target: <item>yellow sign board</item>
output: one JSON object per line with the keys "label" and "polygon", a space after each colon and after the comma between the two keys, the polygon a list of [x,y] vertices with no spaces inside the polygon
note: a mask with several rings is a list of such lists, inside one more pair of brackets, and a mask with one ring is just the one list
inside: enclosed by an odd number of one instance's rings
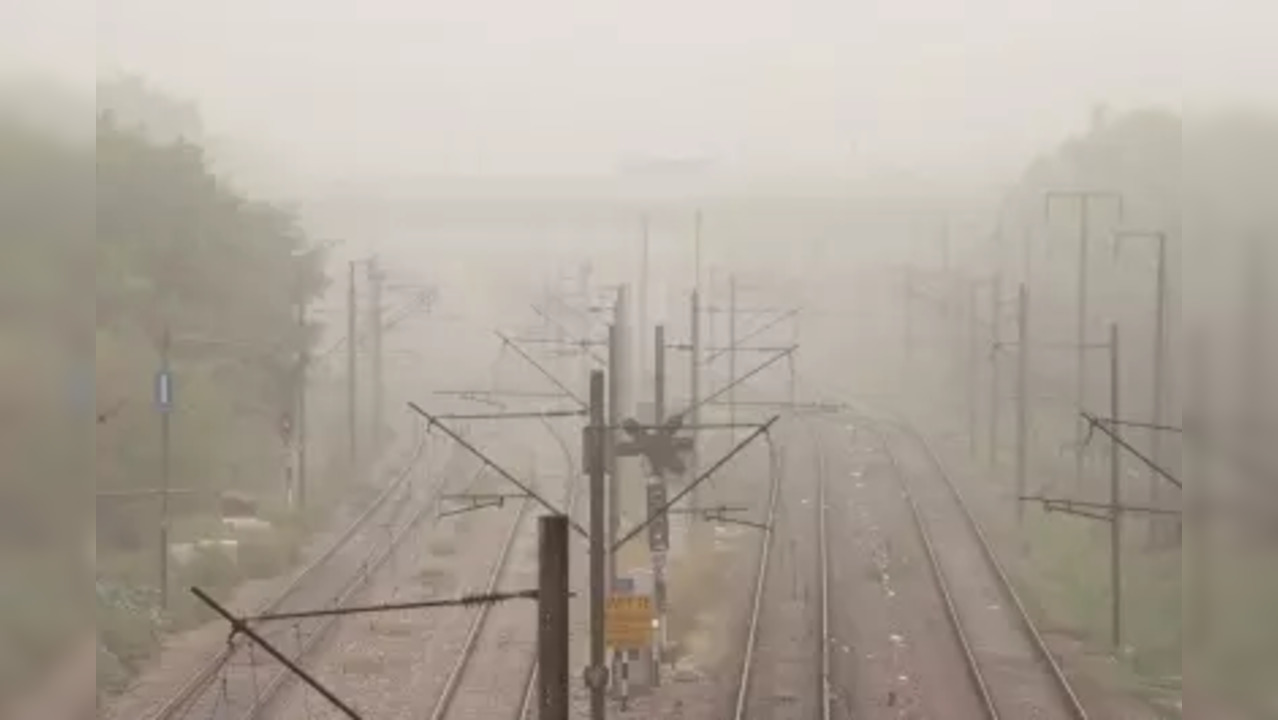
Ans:
{"label": "yellow sign board", "polygon": [[615,649],[641,649],[651,646],[653,635],[653,611],[651,597],[644,595],[619,595],[608,598],[606,608],[605,637],[607,645]]}

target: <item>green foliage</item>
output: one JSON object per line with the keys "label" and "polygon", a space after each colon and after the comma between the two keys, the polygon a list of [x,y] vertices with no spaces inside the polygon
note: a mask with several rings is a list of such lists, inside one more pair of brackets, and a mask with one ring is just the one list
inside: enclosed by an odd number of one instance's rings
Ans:
{"label": "green foliage", "polygon": [[[126,589],[154,583],[155,532],[158,509],[155,499],[99,500],[92,516],[87,501],[92,477],[100,490],[146,489],[159,486],[159,432],[152,397],[160,328],[171,329],[177,403],[172,420],[172,486],[219,491],[234,488],[269,498],[279,494],[283,456],[277,431],[280,415],[291,408],[294,371],[299,350],[319,334],[296,323],[298,303],[317,297],[325,288],[323,253],[312,252],[293,215],[244,195],[208,169],[196,109],[128,79],[101,85],[100,109],[93,136],[46,132],[48,120],[19,112],[28,97],[0,87],[0,439],[0,560],[84,573],[84,552],[97,526],[99,582]],[[89,595],[70,592],[53,579],[24,574],[24,596],[0,598],[0,647],[14,651],[1,653],[0,697],[64,640],[55,631],[93,618],[87,608],[51,599]],[[157,646],[154,590],[126,597],[98,595],[97,615],[107,683],[117,686]],[[229,593],[241,574],[218,560],[202,558],[174,581],[193,581]],[[175,503],[178,512],[208,512],[213,503]],[[169,622],[184,623],[189,611],[177,600]],[[88,400],[95,395],[99,418],[91,424]]]}

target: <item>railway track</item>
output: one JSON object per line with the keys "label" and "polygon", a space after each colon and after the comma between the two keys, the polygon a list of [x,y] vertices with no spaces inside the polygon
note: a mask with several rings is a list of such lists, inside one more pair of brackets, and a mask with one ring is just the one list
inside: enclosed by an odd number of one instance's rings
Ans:
{"label": "railway track", "polygon": [[[414,488],[413,471],[425,447],[425,438],[420,438],[387,486],[327,549],[299,572],[281,593],[259,610],[263,614],[346,604],[367,585],[374,573],[393,555],[396,546],[430,513],[444,484],[444,473],[426,488]],[[198,670],[157,710],[149,716],[149,720],[179,720],[190,717],[205,720],[251,720],[263,713],[283,687],[292,679],[288,671],[244,638],[236,638]],[[335,626],[336,618],[316,618],[285,628],[266,629],[265,636],[297,658],[310,654]]]}
{"label": "railway track", "polygon": [[[962,649],[968,675],[990,720],[1031,718],[1047,720],[1088,720],[1089,716],[1063,670],[1047,646],[963,496],[926,440],[905,423],[886,424],[870,421],[892,473],[910,509],[913,524],[922,543],[934,581],[943,600],[949,625]],[[909,442],[895,449],[889,436],[893,430]],[[962,578],[961,588],[953,581]]]}
{"label": "railway track", "polygon": [[815,466],[804,484],[788,479],[785,501],[779,500],[782,471],[774,468],[767,507],[766,536],[761,543],[760,557],[732,717],[736,720],[761,717],[829,720],[831,707],[829,687],[829,596],[826,514],[826,464],[818,436],[806,421],[802,421],[818,451],[813,454]]}
{"label": "railway track", "polygon": [[[429,718],[433,720],[446,720],[452,718],[512,718],[516,720],[535,716],[536,660],[537,623],[535,610],[524,604],[481,605],[472,619],[466,640],[450,671]],[[534,504],[530,498],[521,502],[516,518],[490,574],[486,592],[495,592],[502,586],[512,589],[535,587],[538,581],[537,558],[538,539],[535,530],[536,515],[530,511]],[[573,482],[567,512],[570,518],[575,511],[580,494],[580,480]],[[522,678],[522,682],[512,683],[510,677]]]}

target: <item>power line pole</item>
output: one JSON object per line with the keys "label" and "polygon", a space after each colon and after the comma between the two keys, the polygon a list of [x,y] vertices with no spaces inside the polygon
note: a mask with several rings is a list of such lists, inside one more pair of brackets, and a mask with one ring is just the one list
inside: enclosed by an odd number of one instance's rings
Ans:
{"label": "power line pole", "polygon": [[997,469],[998,459],[998,434],[1000,418],[1000,396],[1001,384],[999,355],[1002,351],[1001,345],[1002,293],[1002,272],[996,272],[992,279],[990,309],[991,342],[990,363],[991,376],[990,385],[990,404],[988,422],[989,459],[990,467]]}
{"label": "power line pole", "polygon": [[650,297],[649,292],[649,272],[650,252],[649,219],[646,213],[641,217],[641,233],[642,253],[640,269],[640,282],[638,291],[637,334],[639,345],[638,350],[640,362],[639,366],[640,392],[642,393],[648,378],[648,330]]}
{"label": "power line pole", "polygon": [[372,388],[370,444],[374,458],[383,450],[383,408],[384,398],[383,327],[382,291],[385,277],[379,266],[378,258],[375,256],[369,259],[367,270],[370,287],[370,301],[369,316],[371,339]]}
{"label": "power line pole", "polygon": [[1201,657],[1206,648],[1206,641],[1210,627],[1212,587],[1209,566],[1211,541],[1210,536],[1210,477],[1203,447],[1210,417],[1209,408],[1209,374],[1207,351],[1208,346],[1205,332],[1196,331],[1185,346],[1188,352],[1187,384],[1189,388],[1188,406],[1190,413],[1185,419],[1189,435],[1189,473],[1193,481],[1189,503],[1192,550],[1189,599],[1190,613],[1187,631],[1188,639],[1195,656]]}
{"label": "power line pole", "polygon": [[160,459],[161,513],[159,532],[159,569],[160,603],[162,610],[169,608],[169,557],[170,511],[169,499],[171,480],[171,418],[172,402],[171,346],[172,342],[170,327],[166,324],[162,331],[160,343],[160,369],[157,378],[156,397],[160,418],[161,455]]}
{"label": "power line pole", "polygon": [[[620,329],[615,322],[608,329],[609,363],[607,380],[608,384],[606,446],[606,465],[608,477],[607,497],[608,509],[608,521],[607,536],[609,544],[618,536],[620,520],[620,501],[619,460],[616,447],[621,420],[620,405],[620,376],[621,354]],[[617,578],[616,559],[614,555],[610,554],[607,561],[608,590],[611,592]]]}
{"label": "power line pole", "polygon": [[358,448],[358,434],[357,355],[358,335],[356,281],[357,261],[350,261],[348,269],[347,319],[347,417],[349,470],[353,472],[357,469],[359,461]]}
{"label": "power line pole", "polygon": [[[1150,455],[1155,464],[1162,465],[1162,431],[1158,428],[1165,425],[1164,406],[1166,391],[1166,358],[1167,342],[1166,335],[1168,278],[1167,273],[1167,235],[1162,232],[1129,232],[1117,233],[1116,238],[1120,243],[1116,248],[1121,247],[1121,239],[1129,237],[1141,237],[1153,240],[1157,245],[1157,259],[1155,293],[1155,317],[1152,405]],[[1158,507],[1161,500],[1162,480],[1152,468],[1149,473],[1148,501],[1150,506]],[[1149,524],[1149,545],[1154,546],[1165,540],[1164,522],[1158,518],[1153,518]]]}
{"label": "power line pole", "polygon": [[[654,522],[649,536],[654,584],[654,598],[658,615],[659,638],[654,666],[654,683],[660,685],[660,663],[666,647],[667,631],[667,605],[666,554],[669,549],[669,516],[663,516]],[[656,325],[654,332],[654,426],[662,426],[666,420],[666,346],[664,325]],[[666,505],[668,494],[667,482],[664,473],[657,471],[650,480],[649,499],[647,513],[651,515]]]}
{"label": "power line pole", "polygon": [[978,424],[979,420],[978,393],[980,378],[980,336],[978,302],[979,283],[973,280],[969,283],[968,308],[968,385],[967,392],[969,448],[972,458],[978,457]]}
{"label": "power line pole", "polygon": [[297,496],[298,506],[304,508],[307,500],[307,482],[308,466],[307,459],[308,431],[307,416],[308,408],[307,395],[308,391],[309,351],[307,325],[308,321],[306,301],[303,299],[299,301],[298,318],[300,340],[296,385],[296,403],[297,481]]}
{"label": "power line pole", "polygon": [[1111,545],[1111,580],[1112,592],[1111,618],[1112,644],[1115,649],[1121,648],[1122,638],[1122,541],[1121,448],[1118,439],[1121,433],[1120,389],[1119,333],[1117,323],[1110,323],[1110,415],[1113,421],[1114,438],[1111,444],[1110,467]]}
{"label": "power line pole", "polygon": [[[728,314],[729,330],[729,383],[735,383],[737,376],[737,285],[735,274],[730,274],[729,279],[729,310]],[[732,427],[729,431],[730,443],[736,444],[736,424],[737,420],[736,407],[736,395],[735,386],[730,386],[727,400],[729,407],[729,422]]]}
{"label": "power line pole", "polygon": [[[701,314],[699,290],[694,289],[691,296],[690,331],[692,348],[690,366],[690,394],[689,405],[692,409],[689,415],[689,421],[695,427],[700,425],[700,414],[699,401],[701,397],[700,386],[702,353],[701,344]],[[692,449],[689,467],[690,477],[695,478],[699,476],[699,434],[694,431]],[[700,510],[699,491],[694,490],[691,501],[694,512]]]}
{"label": "power line pole", "polygon": [[903,315],[904,365],[903,370],[908,373],[913,361],[913,319],[912,308],[914,288],[914,266],[908,263],[905,269],[903,296]]}
{"label": "power line pole", "polygon": [[[1115,193],[1088,191],[1073,192],[1049,192],[1046,197],[1046,213],[1049,218],[1053,200],[1075,199],[1079,202],[1080,216],[1078,244],[1079,248],[1077,298],[1077,369],[1076,406],[1080,409],[1086,408],[1088,379],[1087,362],[1087,348],[1088,290],[1089,286],[1091,203],[1108,199],[1117,201],[1119,218],[1123,215],[1123,197]],[[1077,420],[1075,451],[1075,487],[1081,487],[1085,452],[1083,445],[1086,431],[1086,424]]]}
{"label": "power line pole", "polygon": [[[1022,282],[1019,287],[1018,296],[1018,335],[1016,429],[1016,486],[1018,498],[1026,495],[1028,480],[1028,443],[1029,372],[1031,347],[1030,340],[1030,317],[1029,291],[1026,283]],[[1017,515],[1018,525],[1023,519],[1023,503],[1017,502]]]}
{"label": "power line pole", "polygon": [[606,446],[604,372],[595,370],[590,375],[590,426],[587,430],[587,467],[590,483],[590,664],[586,670],[584,679],[591,695],[591,720],[606,720],[606,698],[608,675],[604,629],[607,573],[608,540],[605,518],[605,499],[607,484],[605,478]]}
{"label": "power line pole", "polygon": [[538,630],[538,682],[539,688],[538,717],[542,720],[567,720],[569,713],[569,642],[570,632],[569,609],[569,525],[567,516],[553,515],[540,518],[539,586],[538,594],[539,621]]}

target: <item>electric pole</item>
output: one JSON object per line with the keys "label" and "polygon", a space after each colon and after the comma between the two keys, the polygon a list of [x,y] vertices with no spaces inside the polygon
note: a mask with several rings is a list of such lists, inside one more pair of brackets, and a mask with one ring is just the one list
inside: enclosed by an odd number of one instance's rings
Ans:
{"label": "electric pole", "polygon": [[584,679],[591,696],[591,720],[606,720],[606,696],[608,681],[604,624],[606,596],[608,540],[605,518],[605,496],[607,489],[605,477],[606,436],[605,419],[604,373],[595,369],[590,375],[590,427],[586,430],[587,467],[590,483],[590,664],[586,670]]}
{"label": "electric pole", "polygon": [[[607,378],[608,382],[606,444],[606,469],[608,476],[607,498],[608,508],[608,521],[607,536],[609,545],[614,542],[619,532],[620,516],[620,501],[619,460],[616,448],[621,420],[620,405],[620,374],[619,367],[621,363],[620,330],[615,322],[608,328],[608,356],[609,362]],[[617,575],[615,555],[609,553],[607,561],[608,590],[611,592],[616,581]]]}
{"label": "electric pole", "polygon": [[374,256],[369,261],[367,267],[370,297],[369,320],[370,324],[372,377],[371,422],[370,444],[373,457],[377,457],[383,448],[383,405],[384,401],[383,326],[382,290],[385,277],[379,266],[378,258]]}
{"label": "electric pole", "polygon": [[172,402],[171,346],[172,340],[170,328],[166,323],[162,331],[160,343],[160,368],[157,380],[157,404],[160,416],[160,430],[161,452],[160,462],[161,504],[161,515],[159,531],[159,569],[160,603],[161,608],[166,610],[169,606],[169,557],[170,511],[169,499],[171,480],[171,418]]}
{"label": "electric pole", "polygon": [[1122,537],[1121,448],[1118,439],[1121,433],[1119,335],[1117,323],[1110,323],[1110,414],[1114,436],[1111,443],[1110,467],[1111,541],[1111,574],[1112,596],[1111,616],[1112,644],[1115,649],[1121,648],[1122,638]]}
{"label": "electric pole", "polygon": [[[729,348],[728,352],[729,360],[729,383],[735,383],[737,376],[737,284],[735,274],[730,274],[729,279]],[[729,407],[729,424],[733,427],[729,430],[730,444],[735,446],[736,440],[736,424],[737,420],[736,407],[736,393],[734,385],[730,385],[727,399]]]}
{"label": "electric pole", "polygon": [[347,417],[349,470],[354,473],[358,468],[359,461],[358,448],[358,436],[357,353],[358,337],[356,281],[356,261],[350,261],[348,271],[347,314]]}
{"label": "electric pole", "polygon": [[[1157,244],[1157,258],[1155,292],[1155,326],[1153,355],[1152,402],[1150,448],[1150,456],[1155,464],[1162,465],[1162,428],[1165,424],[1164,417],[1164,406],[1166,391],[1166,358],[1167,342],[1166,335],[1168,278],[1167,273],[1167,235],[1162,232],[1122,232],[1116,234],[1116,241],[1121,242],[1122,238],[1139,237],[1151,239]],[[1151,507],[1160,507],[1162,481],[1157,472],[1150,468],[1148,500]],[[1166,539],[1161,529],[1166,525],[1157,518],[1152,518],[1149,527],[1148,543],[1153,547]]]}
{"label": "electric pole", "polygon": [[[1028,425],[1030,352],[1029,291],[1026,283],[1022,282],[1019,287],[1018,296],[1018,334],[1016,428],[1016,489],[1018,498],[1026,496],[1028,480]],[[1023,519],[1023,503],[1017,502],[1018,525]]]}
{"label": "electric pole", "polygon": [[[658,653],[655,663],[654,681],[660,683],[660,662],[665,650],[667,634],[667,609],[666,554],[669,549],[669,519],[665,516],[654,522],[654,527],[664,530],[649,535],[654,583],[654,598],[658,615],[659,629]],[[666,422],[666,349],[664,325],[656,325],[654,332],[654,414],[653,425],[659,427]],[[667,480],[662,472],[656,472],[649,482],[656,486],[649,489],[648,515],[650,515],[666,505],[668,494]]]}
{"label": "electric pole", "polygon": [[991,290],[990,315],[991,337],[990,368],[991,368],[989,422],[988,431],[990,467],[996,471],[998,464],[998,434],[1000,418],[1000,371],[999,356],[1002,351],[1001,345],[1002,339],[1001,335],[1002,273],[997,271],[992,278]]}
{"label": "electric pole", "polygon": [[[1079,247],[1077,296],[1077,369],[1076,406],[1080,409],[1086,408],[1088,379],[1087,364],[1087,333],[1090,256],[1090,231],[1091,203],[1107,199],[1117,201],[1120,220],[1123,214],[1123,197],[1115,193],[1087,191],[1072,192],[1049,192],[1046,197],[1046,213],[1049,218],[1053,200],[1076,199],[1079,203],[1080,215],[1078,243]],[[1083,475],[1085,424],[1080,420],[1076,426],[1075,483],[1076,488],[1081,487]]]}
{"label": "electric pole", "polygon": [[905,269],[903,296],[903,312],[904,366],[902,370],[907,374],[912,365],[913,355],[913,321],[912,306],[914,287],[914,267],[908,263]]}
{"label": "electric pole", "polygon": [[979,283],[973,280],[969,284],[968,303],[968,374],[967,391],[969,451],[972,458],[978,457],[978,423],[979,419],[978,400],[978,392],[980,381],[980,336],[978,302]]}
{"label": "electric pole", "polygon": [[[702,354],[701,345],[701,315],[699,291],[694,289],[691,296],[690,332],[692,346],[690,368],[690,378],[689,421],[696,428],[700,423],[700,385]],[[694,478],[699,477],[699,433],[694,432],[692,449],[689,467],[689,477]],[[700,510],[699,492],[694,490],[691,501],[693,512]]]}
{"label": "electric pole", "polygon": [[640,268],[640,280],[638,292],[637,333],[639,344],[638,350],[640,361],[639,367],[640,389],[641,394],[647,382],[649,357],[647,347],[650,297],[649,296],[650,229],[648,215],[644,214],[641,218],[641,248],[642,254]]}
{"label": "electric pole", "polygon": [[299,352],[295,386],[296,390],[296,418],[295,423],[297,450],[297,498],[298,506],[304,508],[307,500],[307,455],[308,431],[307,426],[309,351],[307,325],[308,319],[305,299],[299,299],[298,320],[300,339]]}

